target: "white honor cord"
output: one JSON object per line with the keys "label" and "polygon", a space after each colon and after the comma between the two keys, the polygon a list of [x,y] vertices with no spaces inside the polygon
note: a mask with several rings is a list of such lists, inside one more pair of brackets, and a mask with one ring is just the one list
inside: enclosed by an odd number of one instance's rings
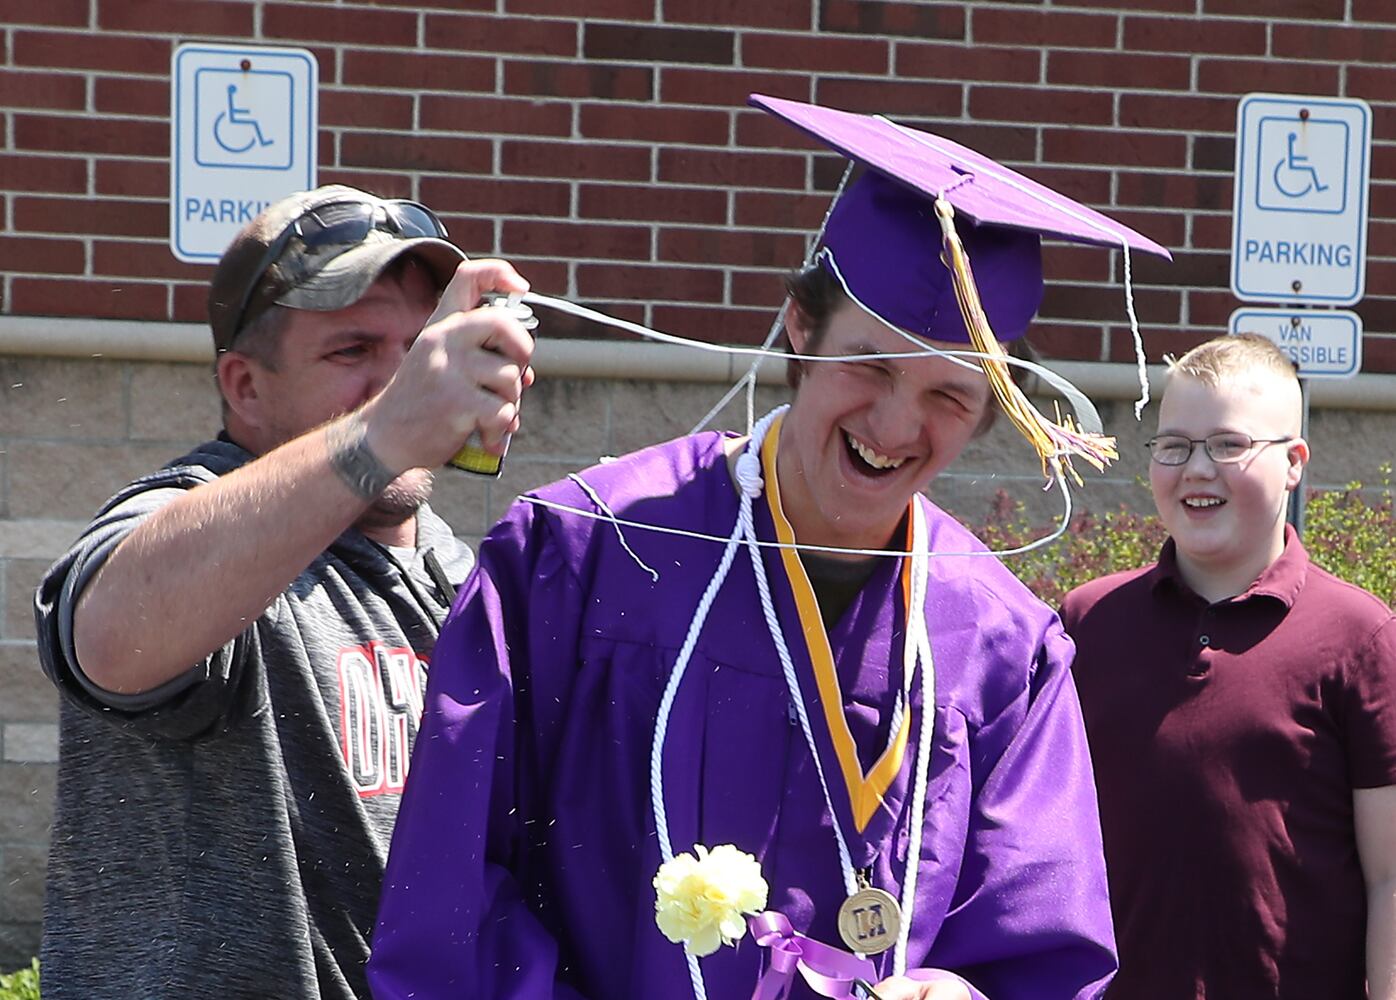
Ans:
{"label": "white honor cord", "polygon": [[[738,462],[738,482],[741,508],[748,513],[746,518],[739,516],[720,561],[696,609],[687,634],[670,673],[657,713],[650,760],[650,790],[658,843],[663,863],[674,857],[668,826],[663,787],[663,750],[673,704],[700,634],[717,594],[731,567],[747,523],[753,498],[761,493],[762,485],[758,458],[754,471],[750,463]],[[695,1000],[706,1000],[706,991],[698,958],[684,948]],[[753,440],[764,437],[771,424],[787,408],[781,407],[766,415],[753,431]]]}
{"label": "white honor cord", "polygon": [[[733,531],[721,560],[703,595],[693,617],[688,633],[671,670],[657,713],[650,760],[650,790],[658,843],[662,860],[666,863],[674,858],[664,802],[662,766],[664,745],[669,719],[677,692],[712,604],[731,566],[739,545],[742,528],[740,520]],[[685,946],[685,955],[696,1000],[706,1000],[706,991],[698,959]],[[744,488],[743,497],[745,503],[750,504]]]}
{"label": "white honor cord", "polygon": [[[918,878],[926,796],[929,779],[929,762],[934,725],[934,665],[924,613],[928,580],[928,561],[926,544],[917,545],[911,556],[913,561],[910,598],[907,613],[906,647],[914,646],[921,665],[920,683],[922,715],[915,762],[908,857],[903,880],[902,920],[894,953],[893,975],[904,975],[906,971],[908,946]],[[919,503],[914,503],[914,509],[919,523],[917,527],[924,531],[924,513]]]}
{"label": "white honor cord", "polygon": [[[804,737],[815,766],[836,840],[847,895],[852,896],[858,889],[856,875],[842,830],[837,818],[799,683],[788,648],[785,643],[773,603],[760,549],[756,544],[751,502],[744,497],[739,514],[742,529],[746,540],[765,620],[776,649],[789,695],[796,711]],[[739,460],[759,470],[761,444],[768,427],[763,420],[763,426],[753,433],[748,449]]]}

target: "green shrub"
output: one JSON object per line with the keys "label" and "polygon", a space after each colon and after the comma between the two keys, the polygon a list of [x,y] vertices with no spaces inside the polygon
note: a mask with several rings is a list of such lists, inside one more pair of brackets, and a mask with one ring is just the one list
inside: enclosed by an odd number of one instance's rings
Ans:
{"label": "green shrub", "polygon": [[1362,493],[1362,483],[1352,482],[1343,490],[1311,494],[1306,509],[1304,542],[1315,562],[1342,579],[1367,589],[1396,608],[1396,513],[1393,509],[1390,465],[1382,465],[1382,489],[1375,502]]}
{"label": "green shrub", "polygon": [[[1373,500],[1356,481],[1337,491],[1310,491],[1307,497],[1303,542],[1314,562],[1341,578],[1369,590],[1391,606],[1396,606],[1396,512],[1393,508],[1390,466],[1382,466],[1382,490]],[[1155,515],[1140,515],[1123,508],[1099,514],[1087,512],[1075,517],[1060,540],[1025,554],[1004,557],[1004,561],[1045,603],[1057,608],[1065,594],[1078,585],[1115,571],[1137,568],[1155,560],[1166,533]],[[992,550],[1012,549],[1050,533],[1054,526],[1029,524],[1022,503],[999,491],[986,520],[973,528]]]}
{"label": "green shrub", "polygon": [[40,1000],[39,983],[39,963],[36,957],[29,967],[9,974],[0,974],[0,1000]]}
{"label": "green shrub", "polygon": [[[1139,567],[1155,559],[1166,534],[1156,517],[1140,515],[1123,508],[1098,514],[1089,511],[1075,515],[1063,536],[1054,542],[1020,555],[1004,556],[1003,561],[1044,603],[1057,608],[1065,594],[1076,586],[1115,571]],[[1001,490],[996,495],[987,520],[972,529],[993,551],[1017,548],[1052,532],[1055,525],[1033,525],[1026,517],[1022,503]]]}

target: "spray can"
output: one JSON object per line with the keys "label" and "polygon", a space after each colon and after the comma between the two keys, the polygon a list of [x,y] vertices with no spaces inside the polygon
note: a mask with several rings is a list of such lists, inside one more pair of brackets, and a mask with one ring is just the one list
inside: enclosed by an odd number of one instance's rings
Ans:
{"label": "spray can", "polygon": [[[497,477],[501,474],[504,456],[507,452],[511,435],[506,435],[502,454],[494,455],[483,448],[479,432],[475,431],[459,452],[448,461],[450,466],[469,473]],[[538,327],[538,321],[531,308],[524,304],[520,293],[488,293],[483,300],[488,307],[509,309],[517,321],[531,334]]]}

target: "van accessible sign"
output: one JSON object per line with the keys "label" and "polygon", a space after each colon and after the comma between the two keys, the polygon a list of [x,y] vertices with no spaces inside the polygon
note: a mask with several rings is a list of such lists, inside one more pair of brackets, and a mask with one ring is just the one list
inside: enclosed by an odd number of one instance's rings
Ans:
{"label": "van accessible sign", "polygon": [[180,45],[172,56],[170,247],[177,259],[193,263],[215,263],[238,230],[269,204],[290,193],[316,186],[317,70],[315,55],[304,49],[198,43]]}
{"label": "van accessible sign", "polygon": [[1244,301],[1346,305],[1359,301],[1364,291],[1372,115],[1364,100],[1251,93],[1240,99],[1237,119],[1231,279],[1232,294]]}
{"label": "van accessible sign", "polygon": [[1355,376],[1362,367],[1362,321],[1356,313],[1346,310],[1290,310],[1243,307],[1232,312],[1229,325],[1231,335],[1246,332],[1261,334],[1276,343],[1293,361],[1301,378],[1347,379]]}

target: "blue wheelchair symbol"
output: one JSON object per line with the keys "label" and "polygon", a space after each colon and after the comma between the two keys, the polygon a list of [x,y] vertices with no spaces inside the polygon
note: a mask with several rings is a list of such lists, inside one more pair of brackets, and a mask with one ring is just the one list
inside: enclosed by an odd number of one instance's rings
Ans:
{"label": "blue wheelchair symbol", "polygon": [[197,166],[239,170],[289,170],[296,155],[296,85],[291,73],[277,70],[245,70],[204,66],[194,72],[194,159]]}
{"label": "blue wheelchair symbol", "polygon": [[1300,198],[1312,192],[1324,192],[1329,187],[1321,181],[1317,170],[1308,160],[1308,156],[1295,153],[1295,144],[1298,139],[1297,132],[1289,132],[1287,138],[1287,155],[1276,163],[1273,174],[1274,186],[1284,195],[1291,198]]}
{"label": "blue wheelchair symbol", "polygon": [[1350,128],[1343,120],[1314,117],[1301,124],[1294,115],[1269,115],[1256,122],[1254,164],[1250,169],[1255,181],[1255,207],[1271,211],[1316,215],[1339,215],[1346,211],[1349,200],[1349,156]]}
{"label": "blue wheelchair symbol", "polygon": [[[236,93],[238,88],[236,84],[229,84],[226,89],[227,97],[227,109],[218,115],[213,125],[215,139],[222,148],[233,154],[246,152],[255,144],[262,147],[272,145],[275,140],[266,138],[263,134],[259,123],[247,108],[239,108],[235,102]],[[245,133],[246,141],[239,143],[230,142],[225,136],[225,122],[229,127],[236,126],[251,127],[251,134]]]}
{"label": "blue wheelchair symbol", "polygon": [[1249,158],[1249,169],[1255,181],[1255,207],[1264,210],[1311,214],[1342,214],[1348,205],[1350,129],[1345,121],[1313,117],[1302,124],[1292,115],[1272,115],[1260,119],[1253,139],[1245,140],[1254,143]]}

